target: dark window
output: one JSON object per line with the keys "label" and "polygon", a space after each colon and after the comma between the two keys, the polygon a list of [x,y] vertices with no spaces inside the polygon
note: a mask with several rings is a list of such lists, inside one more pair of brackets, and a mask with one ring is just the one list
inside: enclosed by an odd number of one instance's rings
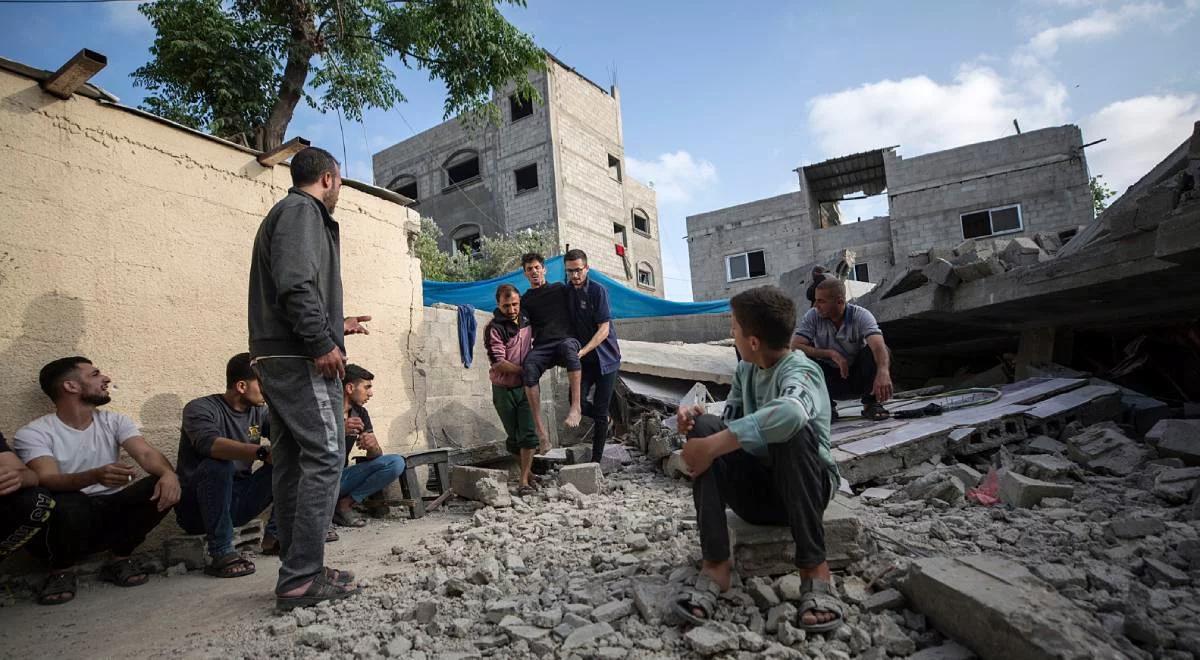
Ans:
{"label": "dark window", "polygon": [[991,212],[992,229],[994,233],[1009,231],[1016,231],[1021,229],[1021,223],[1017,206],[1008,208],[995,210]]}
{"label": "dark window", "polygon": [[727,275],[727,281],[736,281],[766,276],[765,253],[761,250],[751,252],[732,255],[726,257]]}
{"label": "dark window", "polygon": [[610,177],[619,182],[622,181],[621,163],[620,159],[610,154],[608,157],[608,166],[610,174]]}
{"label": "dark window", "polygon": [[535,163],[514,171],[516,187],[518,193],[538,188],[538,182],[537,165]]}
{"label": "dark window", "polygon": [[998,234],[1019,231],[1023,228],[1019,204],[1011,206],[972,212],[960,215],[964,239],[976,238]]}
{"label": "dark window", "polygon": [[761,277],[766,275],[765,260],[765,255],[763,251],[756,251],[748,253],[749,276],[752,278],[757,277]]}
{"label": "dark window", "polygon": [[402,175],[395,178],[388,186],[389,189],[396,193],[415,201],[419,200],[418,193],[418,187],[416,179],[410,175]]}
{"label": "dark window", "polygon": [[445,166],[449,186],[465,183],[480,177],[479,156],[473,152],[463,152],[451,158]]}
{"label": "dark window", "polygon": [[628,246],[628,238],[625,226],[618,223],[613,224],[614,239],[620,244],[624,246]]}
{"label": "dark window", "polygon": [[647,216],[640,209],[636,209],[632,212],[633,224],[634,230],[645,235],[649,236],[649,221]]}
{"label": "dark window", "polygon": [[865,262],[860,264],[856,264],[854,268],[854,280],[861,282],[869,282],[869,273],[868,266]]}
{"label": "dark window", "polygon": [[520,119],[533,114],[533,100],[530,98],[524,98],[514,94],[509,97],[510,103],[510,107],[511,121],[515,122]]}
{"label": "dark window", "polygon": [[641,286],[652,288],[654,287],[654,274],[652,268],[647,264],[643,263],[638,265],[637,276],[637,283]]}
{"label": "dark window", "polygon": [[451,235],[455,253],[464,253],[474,256],[479,256],[481,248],[481,236],[479,227],[476,225],[465,225],[456,229]]}

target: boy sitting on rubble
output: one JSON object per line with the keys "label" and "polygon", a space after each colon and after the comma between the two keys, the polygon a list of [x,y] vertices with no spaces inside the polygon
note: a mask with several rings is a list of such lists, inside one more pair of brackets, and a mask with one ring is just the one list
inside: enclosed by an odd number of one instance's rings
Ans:
{"label": "boy sitting on rubble", "polygon": [[691,474],[702,552],[702,568],[695,584],[685,588],[674,601],[674,612],[686,621],[699,626],[712,618],[719,593],[730,589],[733,568],[725,510],[726,505],[750,524],[790,526],[796,549],[794,562],[803,581],[799,625],[810,633],[832,630],[842,623],[843,607],[831,587],[831,573],[826,559],[822,515],[840,480],[830,447],[830,406],[821,369],[803,354],[788,349],[795,320],[795,305],[778,287],[766,286],[744,291],[731,299],[733,340],[741,356],[722,418],[705,413],[703,406],[680,407],[677,417],[679,431],[688,437],[681,455]]}

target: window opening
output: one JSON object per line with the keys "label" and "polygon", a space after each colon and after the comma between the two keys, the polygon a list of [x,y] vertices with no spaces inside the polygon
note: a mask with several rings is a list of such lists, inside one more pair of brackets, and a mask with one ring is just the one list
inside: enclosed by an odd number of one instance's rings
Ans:
{"label": "window opening", "polygon": [[524,167],[514,170],[516,189],[518,193],[538,188],[538,183],[537,164],[535,163]]}

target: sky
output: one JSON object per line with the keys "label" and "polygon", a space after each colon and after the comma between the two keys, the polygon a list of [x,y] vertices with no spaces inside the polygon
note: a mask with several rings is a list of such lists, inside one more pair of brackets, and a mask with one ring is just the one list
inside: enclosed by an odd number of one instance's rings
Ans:
{"label": "sky", "polygon": [[[1062,0],[865,2],[727,1],[528,0],[528,7],[505,7],[505,15],[540,45],[604,87],[614,82],[620,87],[628,174],[656,188],[667,297],[691,300],[685,216],[798,190],[795,167],[862,150],[896,145],[904,158],[1013,133],[1013,118],[1024,131],[1072,123],[1082,127],[1084,141],[1106,140],[1086,150],[1089,169],[1118,191],[1124,190],[1190,135],[1192,122],[1200,120],[1200,30],[1200,0]],[[133,86],[129,74],[148,59],[154,31],[131,1],[102,4],[0,4],[0,56],[53,70],[84,46],[108,55],[109,65],[92,81],[137,107],[146,92]],[[371,182],[371,154],[443,121],[444,88],[424,74],[400,69],[395,77],[408,102],[390,110],[368,110],[359,125],[301,107],[288,130],[345,156],[345,175]],[[843,207],[844,218],[885,215],[886,199],[879,197]]]}

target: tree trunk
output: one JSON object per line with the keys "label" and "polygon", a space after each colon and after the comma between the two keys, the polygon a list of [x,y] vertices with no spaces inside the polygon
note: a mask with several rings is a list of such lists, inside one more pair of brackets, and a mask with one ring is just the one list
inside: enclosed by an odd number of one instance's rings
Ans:
{"label": "tree trunk", "polygon": [[259,151],[267,151],[281,145],[284,141],[287,128],[293,116],[294,110],[302,95],[313,55],[319,50],[320,45],[312,8],[307,0],[291,0],[291,41],[277,99],[265,124],[257,130],[256,140]]}

